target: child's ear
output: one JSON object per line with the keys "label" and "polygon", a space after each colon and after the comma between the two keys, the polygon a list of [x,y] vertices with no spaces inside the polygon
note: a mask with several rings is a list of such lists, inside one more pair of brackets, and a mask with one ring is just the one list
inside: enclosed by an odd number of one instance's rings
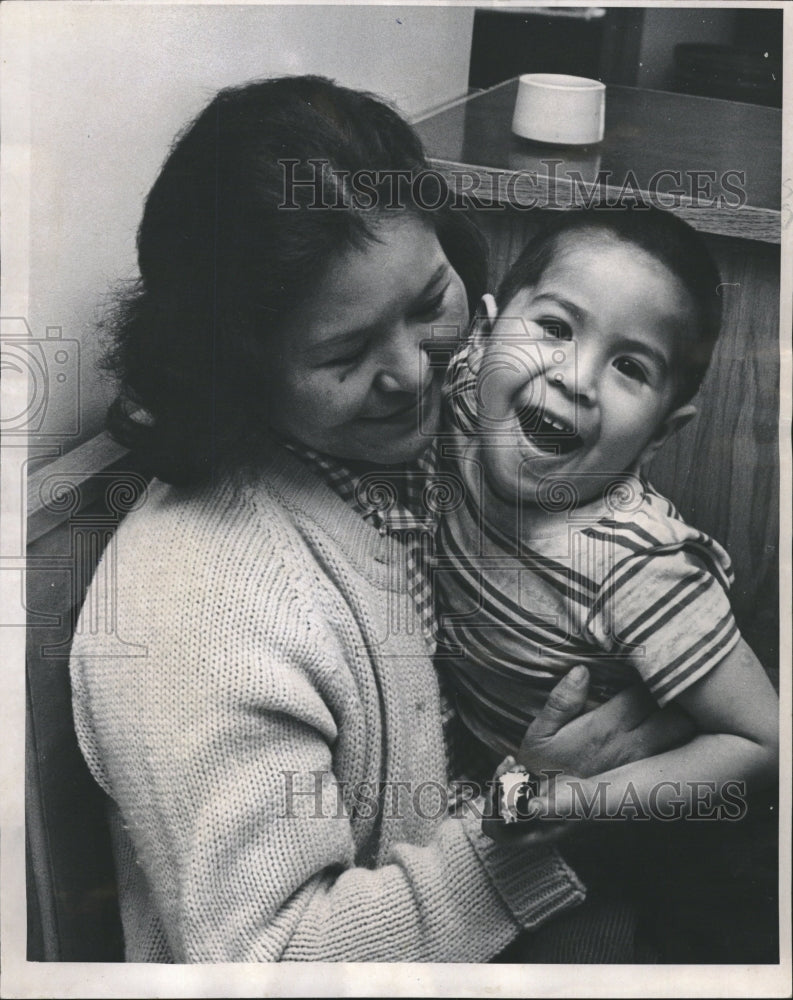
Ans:
{"label": "child's ear", "polygon": [[484,341],[492,331],[497,318],[498,312],[495,300],[490,293],[483,295],[476,312],[470,335],[471,344],[468,359],[468,365],[473,373],[477,374],[484,347]]}
{"label": "child's ear", "polygon": [[657,430],[655,434],[642,453],[638,464],[642,468],[646,467],[658,451],[672,435],[676,433],[692,419],[697,413],[696,407],[690,403],[679,407],[669,413]]}
{"label": "child's ear", "polygon": [[487,333],[491,333],[498,315],[498,310],[494,296],[489,293],[485,293],[482,297],[479,308],[478,313],[481,317],[483,330]]}
{"label": "child's ear", "polygon": [[482,296],[476,310],[472,326],[472,330],[476,332],[481,336],[486,336],[491,333],[497,317],[498,312],[494,297],[489,292]]}

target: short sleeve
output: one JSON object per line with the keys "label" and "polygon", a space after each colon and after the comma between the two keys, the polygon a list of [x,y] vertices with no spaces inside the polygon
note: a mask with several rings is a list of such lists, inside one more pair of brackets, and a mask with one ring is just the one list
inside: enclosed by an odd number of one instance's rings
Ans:
{"label": "short sleeve", "polygon": [[604,581],[587,622],[588,632],[608,654],[633,666],[661,707],[665,705],[714,668],[738,642],[740,635],[731,610],[727,589],[730,581],[729,560],[719,547],[708,539],[699,544],[687,542],[635,553],[620,561]]}

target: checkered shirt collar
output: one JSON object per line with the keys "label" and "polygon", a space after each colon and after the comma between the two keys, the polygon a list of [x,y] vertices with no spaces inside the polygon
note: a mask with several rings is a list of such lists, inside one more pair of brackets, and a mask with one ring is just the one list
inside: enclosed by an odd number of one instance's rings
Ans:
{"label": "checkered shirt collar", "polygon": [[332,456],[320,452],[292,439],[282,439],[282,445],[315,471],[338,496],[383,533],[404,530],[435,530],[437,514],[424,503],[438,462],[434,444],[412,465],[406,464],[382,467],[369,466],[359,467]]}

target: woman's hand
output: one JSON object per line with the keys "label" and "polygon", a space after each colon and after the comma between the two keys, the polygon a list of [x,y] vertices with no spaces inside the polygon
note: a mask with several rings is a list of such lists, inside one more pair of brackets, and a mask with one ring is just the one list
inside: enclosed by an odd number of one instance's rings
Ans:
{"label": "woman's hand", "polygon": [[[694,735],[695,727],[688,714],[672,705],[660,710],[649,694],[639,685],[626,689],[594,710],[583,712],[587,701],[589,674],[584,666],[574,667],[552,690],[544,707],[526,731],[516,761],[540,781],[537,800],[537,822],[527,821],[506,824],[496,816],[491,802],[482,830],[495,841],[518,844],[553,842],[581,827],[582,813],[577,806],[593,797],[596,789],[583,780],[624,764],[650,757],[685,743]],[[494,780],[516,763],[513,759],[507,758],[497,770]]]}
{"label": "woman's hand", "polygon": [[529,771],[538,772],[548,770],[581,777],[597,775],[620,765],[652,756],[687,742],[694,735],[695,727],[689,716],[673,704],[660,710],[647,691],[638,685],[624,690],[596,709],[582,714],[587,698],[590,675],[584,666],[576,666],[552,690],[544,707],[526,731],[517,756],[518,762]]}

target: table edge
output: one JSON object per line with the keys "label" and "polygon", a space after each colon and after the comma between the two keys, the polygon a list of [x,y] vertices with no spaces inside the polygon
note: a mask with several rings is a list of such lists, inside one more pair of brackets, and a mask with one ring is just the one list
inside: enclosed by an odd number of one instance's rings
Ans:
{"label": "table edge", "polygon": [[[564,209],[583,205],[580,188],[563,175],[550,177],[542,174],[447,160],[429,156],[428,163],[449,181],[463,172],[477,182],[477,194],[482,186],[493,205],[477,205],[468,197],[470,206],[484,210],[502,211],[509,207],[519,211],[538,209]],[[648,201],[683,218],[699,231],[710,234],[751,240],[777,245],[781,244],[781,210],[753,206],[721,206],[717,201],[703,205],[686,196],[676,196],[673,204],[666,201],[673,196],[666,194],[661,200],[646,190],[638,187],[637,192]],[[599,186],[607,204],[612,204],[624,188],[609,184]]]}

